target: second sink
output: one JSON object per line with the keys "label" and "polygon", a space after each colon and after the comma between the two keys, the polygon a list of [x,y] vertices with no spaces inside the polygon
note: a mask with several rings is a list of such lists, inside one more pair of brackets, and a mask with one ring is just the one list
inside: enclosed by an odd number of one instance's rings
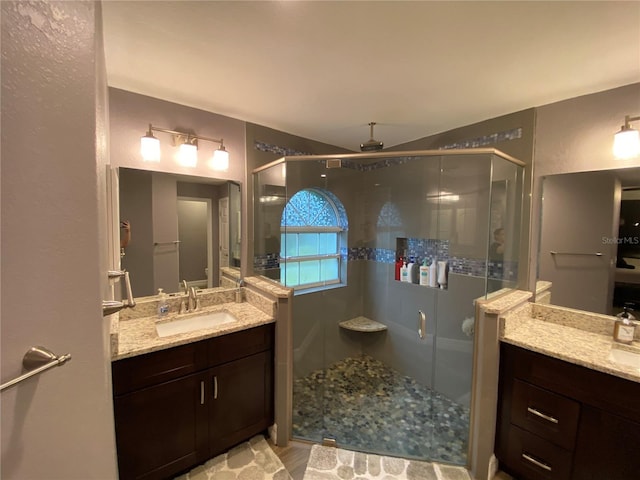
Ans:
{"label": "second sink", "polygon": [[609,359],[614,362],[619,364],[629,366],[640,370],[640,353],[637,353],[630,351],[613,347],[610,351],[609,355]]}
{"label": "second sink", "polygon": [[221,325],[231,323],[238,321],[236,317],[225,311],[217,311],[196,316],[164,322],[156,323],[156,330],[159,337],[164,337],[184,333],[211,328]]}

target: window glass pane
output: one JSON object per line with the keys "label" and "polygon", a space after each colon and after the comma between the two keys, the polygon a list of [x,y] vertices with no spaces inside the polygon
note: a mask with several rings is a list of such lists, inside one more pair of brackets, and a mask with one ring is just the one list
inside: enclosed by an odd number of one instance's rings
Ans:
{"label": "window glass pane", "polygon": [[316,260],[306,261],[300,262],[300,269],[299,284],[304,285],[302,284],[316,283],[320,281],[320,261]]}
{"label": "window glass pane", "polygon": [[294,233],[289,233],[287,234],[282,234],[282,245],[281,249],[284,253],[284,257],[298,256],[298,234]]}
{"label": "window glass pane", "polygon": [[338,252],[337,247],[337,233],[319,233],[319,245],[318,254],[335,254]]}
{"label": "window glass pane", "polygon": [[335,280],[339,279],[339,258],[332,258],[330,259],[325,259],[321,260],[320,271],[320,281],[328,281]]}
{"label": "window glass pane", "polygon": [[287,286],[294,286],[299,284],[299,266],[297,262],[289,262],[285,263],[281,263],[281,281]]}
{"label": "window glass pane", "polygon": [[298,256],[303,256],[318,255],[318,233],[298,233],[299,251]]}

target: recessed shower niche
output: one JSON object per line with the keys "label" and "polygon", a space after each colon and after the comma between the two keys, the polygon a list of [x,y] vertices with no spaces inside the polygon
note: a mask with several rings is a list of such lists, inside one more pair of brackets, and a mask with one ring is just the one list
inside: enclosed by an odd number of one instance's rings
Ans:
{"label": "recessed shower niche", "polygon": [[[293,437],[319,442],[332,437],[344,448],[465,465],[467,461],[474,347],[473,332],[474,300],[505,287],[517,287],[523,182],[523,163],[492,149],[456,150],[286,157],[254,171],[254,271],[293,288]],[[399,259],[414,256],[414,263],[445,263],[445,280],[435,288],[395,279]],[[339,326],[369,319],[379,328],[358,331]]]}

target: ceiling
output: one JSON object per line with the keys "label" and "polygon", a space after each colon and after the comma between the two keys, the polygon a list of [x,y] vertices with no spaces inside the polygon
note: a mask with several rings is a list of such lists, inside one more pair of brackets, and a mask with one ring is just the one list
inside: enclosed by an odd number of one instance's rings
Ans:
{"label": "ceiling", "polygon": [[[520,110],[640,81],[640,1],[505,2],[465,1],[257,1],[107,1],[103,1],[104,35],[108,83],[114,87],[210,111],[353,150],[369,138],[369,121],[377,122],[373,136],[387,147]],[[637,113],[638,105],[629,107],[631,115]]]}

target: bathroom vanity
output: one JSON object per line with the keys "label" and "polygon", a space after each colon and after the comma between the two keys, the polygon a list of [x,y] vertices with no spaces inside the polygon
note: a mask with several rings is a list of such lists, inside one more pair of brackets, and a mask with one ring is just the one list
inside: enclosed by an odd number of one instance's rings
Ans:
{"label": "bathroom vanity", "polygon": [[593,479],[624,480],[637,478],[640,471],[640,457],[637,453],[640,437],[640,348],[620,346],[612,341],[613,318],[601,315],[572,313],[577,311],[542,305],[529,304],[503,319],[500,350],[500,372],[495,453],[501,469],[523,480],[554,479]]}
{"label": "bathroom vanity", "polygon": [[114,408],[120,478],[166,478],[205,461],[260,432],[273,423],[273,323],[213,338],[113,362]]}
{"label": "bathroom vanity", "polygon": [[[119,320],[112,367],[115,425],[120,479],[160,479],[169,478],[198,465],[265,430],[274,423],[274,318],[248,303],[227,302],[195,312],[193,316],[206,317],[214,313],[225,312],[235,320],[208,328],[161,336],[155,316]],[[192,318],[179,313],[168,320],[174,322]]]}

